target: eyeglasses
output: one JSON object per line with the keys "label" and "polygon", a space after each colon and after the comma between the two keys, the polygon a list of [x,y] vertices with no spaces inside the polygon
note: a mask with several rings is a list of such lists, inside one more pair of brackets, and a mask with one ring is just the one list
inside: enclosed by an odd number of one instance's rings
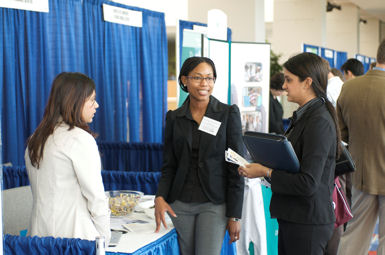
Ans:
{"label": "eyeglasses", "polygon": [[215,82],[215,78],[211,77],[206,77],[192,76],[188,76],[186,77],[192,80],[192,81],[196,83],[200,83],[204,80],[208,83],[213,83]]}

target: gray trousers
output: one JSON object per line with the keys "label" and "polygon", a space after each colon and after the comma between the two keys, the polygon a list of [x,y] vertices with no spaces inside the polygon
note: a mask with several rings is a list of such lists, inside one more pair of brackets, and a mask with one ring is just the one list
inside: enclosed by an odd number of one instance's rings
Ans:
{"label": "gray trousers", "polygon": [[225,215],[225,204],[216,205],[210,202],[206,203],[185,203],[178,200],[170,204],[177,216],[175,218],[169,215],[178,234],[178,239],[180,250],[182,255],[219,255],[220,253],[224,238],[228,219]]}

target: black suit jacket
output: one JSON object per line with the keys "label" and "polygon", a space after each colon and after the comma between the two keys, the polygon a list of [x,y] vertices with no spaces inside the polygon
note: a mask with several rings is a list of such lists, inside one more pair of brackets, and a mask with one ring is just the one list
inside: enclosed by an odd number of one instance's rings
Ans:
{"label": "black suit jacket", "polygon": [[300,163],[300,172],[294,174],[282,171],[273,171],[271,180],[272,196],[270,207],[272,217],[296,223],[309,224],[329,224],[335,222],[334,210],[332,204],[332,197],[336,152],[336,129],[332,118],[323,100],[317,98],[310,102],[310,104],[305,111],[298,115],[294,114],[292,122],[294,126],[289,130],[288,138],[291,142],[293,146]]}
{"label": "black suit jacket", "polygon": [[269,133],[283,134],[284,132],[283,119],[283,110],[282,106],[278,100],[274,98],[270,91],[270,99],[269,118]]}
{"label": "black suit jacket", "polygon": [[[216,204],[226,203],[226,216],[241,218],[242,210],[244,186],[244,180],[238,173],[236,165],[225,162],[225,149],[230,148],[242,155],[244,148],[242,137],[241,123],[239,110],[236,105],[229,106],[220,102],[210,95],[210,101],[204,116],[222,122],[216,136],[201,131],[201,136],[199,148],[199,152],[198,175],[204,192],[210,201]],[[162,196],[167,202],[171,203],[175,201],[182,190],[190,165],[192,145],[192,126],[190,122],[194,121],[186,116],[186,112],[189,111],[189,98],[187,98],[183,105],[175,111],[169,111],[166,116],[166,122],[162,174],[158,185],[157,196]]]}

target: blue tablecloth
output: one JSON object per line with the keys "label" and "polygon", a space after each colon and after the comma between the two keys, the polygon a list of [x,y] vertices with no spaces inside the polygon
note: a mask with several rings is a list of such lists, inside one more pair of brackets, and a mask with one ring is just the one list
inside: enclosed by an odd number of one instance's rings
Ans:
{"label": "blue tablecloth", "polygon": [[[78,255],[82,254],[87,255],[91,255],[96,253],[94,241],[90,241],[78,239],[59,238],[47,237],[26,237],[5,235],[3,240],[4,252],[5,255],[31,255],[50,254],[55,255],[59,254],[64,255]],[[177,239],[177,234],[175,230],[172,230],[164,236],[132,253],[123,253],[106,252],[106,255],[126,254],[135,255],[179,255],[179,247]]]}
{"label": "blue tablecloth", "polygon": [[[65,239],[49,237],[44,238],[30,237],[24,237],[5,235],[4,240],[4,248],[5,254],[85,254],[95,254],[94,247],[96,243],[77,239]],[[135,190],[139,190],[147,194],[155,194],[161,174],[160,172],[137,172],[115,171],[102,171],[102,174],[105,190],[120,190],[124,189]],[[177,236],[175,230],[169,236],[165,236],[153,243],[140,249],[141,253],[138,251],[132,254],[149,254],[153,255],[158,254],[180,254],[174,252],[179,249],[177,242]],[[7,189],[22,186],[29,185],[28,175],[24,166],[20,167],[3,167],[3,189]],[[236,254],[236,248],[235,244],[229,244],[229,237],[227,232],[223,243],[221,255],[232,255]],[[45,251],[42,253],[36,251]]]}

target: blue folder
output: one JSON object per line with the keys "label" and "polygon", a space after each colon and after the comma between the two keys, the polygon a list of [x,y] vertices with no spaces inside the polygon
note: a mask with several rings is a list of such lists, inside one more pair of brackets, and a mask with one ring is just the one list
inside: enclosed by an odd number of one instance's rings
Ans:
{"label": "blue folder", "polygon": [[298,159],[292,146],[290,142],[284,135],[268,134],[264,133],[248,131],[244,133],[243,139],[246,146],[254,162],[259,163],[275,170],[281,170],[291,172],[298,172],[300,165]]}

